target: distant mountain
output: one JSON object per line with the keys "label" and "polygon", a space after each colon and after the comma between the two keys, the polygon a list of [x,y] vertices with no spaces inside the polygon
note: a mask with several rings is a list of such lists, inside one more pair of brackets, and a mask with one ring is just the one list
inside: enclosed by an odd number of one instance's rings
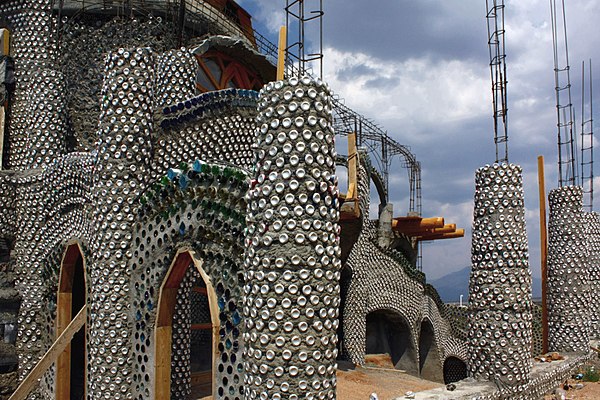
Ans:
{"label": "distant mountain", "polygon": [[[438,292],[441,298],[445,302],[459,302],[460,296],[462,293],[464,302],[467,302],[470,271],[471,267],[467,267],[448,274],[442,277],[428,281]],[[532,298],[537,298],[541,297],[541,278],[533,277],[532,287],[533,288]]]}

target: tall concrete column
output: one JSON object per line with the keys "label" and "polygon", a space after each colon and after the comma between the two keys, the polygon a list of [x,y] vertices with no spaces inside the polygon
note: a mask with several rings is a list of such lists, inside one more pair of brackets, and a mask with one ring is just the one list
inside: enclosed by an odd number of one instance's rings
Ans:
{"label": "tall concrete column", "polygon": [[567,186],[549,191],[549,206],[550,210],[548,230],[549,235],[548,248],[548,289],[547,293],[549,329],[548,336],[549,347],[550,351],[571,352],[585,352],[589,351],[590,303],[589,272],[587,266],[589,252],[588,247],[588,236],[585,229],[582,205],[583,192],[581,187],[573,186]]}
{"label": "tall concrete column", "polygon": [[528,260],[528,244],[526,235],[523,190],[521,168],[513,163],[481,167],[476,174],[474,218],[472,237],[472,268],[470,281],[468,344],[469,348],[468,368],[473,377],[484,380],[491,380],[504,386],[520,387],[528,382],[532,366],[531,357],[532,345],[531,276]]}
{"label": "tall concrete column", "polygon": [[129,265],[132,254],[131,234],[137,215],[137,199],[151,160],[152,115],[153,93],[154,56],[148,48],[130,49],[120,49],[108,55],[103,91],[99,130],[99,142],[96,169],[98,180],[93,190],[95,231],[91,243],[93,258],[88,271],[90,290],[88,321],[88,398],[93,399],[125,399],[132,397],[134,359],[127,344],[133,342],[132,336],[134,317],[130,311],[131,272]]}
{"label": "tall concrete column", "polygon": [[245,345],[245,399],[334,399],[336,394],[336,369],[340,263],[338,190],[335,174],[335,157],[334,134],[331,124],[330,94],[326,85],[310,78],[291,79],[267,84],[261,91],[259,105],[256,169],[256,184],[249,194],[245,264],[246,277],[244,311],[246,320]]}

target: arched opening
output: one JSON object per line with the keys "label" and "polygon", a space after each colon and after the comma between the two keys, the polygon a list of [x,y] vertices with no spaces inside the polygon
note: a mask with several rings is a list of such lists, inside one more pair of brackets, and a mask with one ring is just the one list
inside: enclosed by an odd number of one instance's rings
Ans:
{"label": "arched opening", "polygon": [[[86,303],[86,297],[85,265],[81,250],[78,244],[70,244],[66,250],[61,266],[57,299],[56,335],[59,336]],[[85,339],[86,324],[73,337],[71,342],[57,359],[56,368],[56,400],[77,400],[85,398],[86,384],[86,343]]]}
{"label": "arched opening", "polygon": [[395,369],[401,369],[413,374],[417,374],[418,370],[416,364],[417,360],[410,327],[406,320],[399,313],[389,310],[378,310],[367,315],[367,333],[366,354],[378,354],[383,355],[388,354]]}
{"label": "arched opening", "polygon": [[[180,350],[189,351],[189,357],[180,357],[178,361],[189,365],[175,367],[190,372],[189,381],[185,382],[193,392],[194,398],[200,398],[213,395],[215,382],[214,375],[215,371],[213,367],[216,360],[219,324],[216,295],[208,276],[201,267],[201,262],[195,259],[189,250],[181,250],[177,254],[167,273],[160,290],[158,302],[158,312],[155,331],[155,399],[162,399],[172,398],[173,373],[172,368],[174,351],[178,352],[177,346],[182,343],[190,348]],[[189,321],[176,321],[179,325],[188,327],[189,331],[184,333],[188,339],[174,342],[174,317],[177,312],[178,292],[181,296],[182,282],[190,268],[196,268],[201,278],[198,282],[190,286],[189,291],[185,297],[189,303],[182,307],[189,310]]]}
{"label": "arched opening", "polygon": [[419,340],[419,371],[422,378],[432,381],[442,382],[443,380],[441,364],[438,350],[435,338],[433,326],[429,320],[422,320]]}
{"label": "arched opening", "polygon": [[467,370],[466,363],[460,359],[456,357],[450,356],[444,362],[443,371],[444,379],[444,383],[447,384],[460,381],[467,378]]}

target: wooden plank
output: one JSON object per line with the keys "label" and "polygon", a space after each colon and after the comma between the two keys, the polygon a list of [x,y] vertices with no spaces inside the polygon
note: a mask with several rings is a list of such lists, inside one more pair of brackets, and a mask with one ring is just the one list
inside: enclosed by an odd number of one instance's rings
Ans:
{"label": "wooden plank", "polygon": [[[58,357],[56,364],[56,380],[55,395],[56,400],[70,400],[70,394],[71,350],[71,344],[69,343]],[[64,332],[66,328],[72,320],[72,293],[70,292],[65,293],[59,292],[57,296],[57,316],[56,320],[57,324],[56,331],[58,336]],[[60,275],[63,276],[65,266],[63,266],[63,270]]]}
{"label": "wooden plank", "polygon": [[285,65],[286,49],[287,39],[286,34],[287,36],[286,26],[281,26],[279,33],[278,53],[277,70],[277,80],[283,80],[285,75]]}
{"label": "wooden plank", "polygon": [[540,217],[540,236],[541,266],[542,292],[542,337],[543,341],[542,346],[542,353],[544,354],[548,352],[548,320],[547,295],[547,248],[546,211],[546,196],[544,170],[544,160],[543,156],[538,156],[538,171],[539,193],[539,201],[540,205],[539,209]]}
{"label": "wooden plank", "polygon": [[171,326],[177,297],[177,292],[178,288],[168,288],[164,287],[160,295],[159,304],[159,308],[157,318],[157,326]]}
{"label": "wooden plank", "polygon": [[168,325],[169,326],[156,326],[155,369],[155,377],[156,381],[155,388],[155,399],[170,399],[171,377],[171,356],[172,352],[171,347],[172,343],[172,326]]}
{"label": "wooden plank", "polygon": [[344,201],[353,201],[356,197],[356,184],[354,183],[350,183],[348,186],[348,191],[346,195],[344,197]]}
{"label": "wooden plank", "polygon": [[352,132],[347,136],[348,142],[348,193],[346,197],[348,199],[353,199],[357,197],[355,190],[351,195],[350,191],[351,187],[356,188],[358,183],[357,180],[358,155],[356,141],[356,133]]}
{"label": "wooden plank", "polygon": [[77,315],[65,329],[31,371],[11,396],[8,400],[24,400],[30,392],[38,383],[38,381],[64,350],[71,341],[73,337],[85,324],[87,317],[87,306],[83,306]]}
{"label": "wooden plank", "polygon": [[10,32],[7,28],[3,28],[1,29],[0,30],[0,49],[1,55],[10,55]]}

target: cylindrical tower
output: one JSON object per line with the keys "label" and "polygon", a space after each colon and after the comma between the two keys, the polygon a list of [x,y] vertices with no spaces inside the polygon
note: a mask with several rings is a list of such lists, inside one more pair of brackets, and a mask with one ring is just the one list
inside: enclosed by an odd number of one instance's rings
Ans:
{"label": "cylindrical tower", "polygon": [[100,118],[98,151],[96,169],[99,178],[93,190],[95,235],[91,243],[93,257],[90,270],[90,288],[88,335],[88,393],[90,399],[110,398],[117,399],[131,398],[133,367],[133,360],[129,347],[122,345],[130,339],[134,322],[130,307],[130,295],[131,271],[128,267],[129,260],[133,257],[131,235],[137,211],[136,202],[147,173],[152,151],[151,139],[153,126],[154,76],[154,55],[147,47],[129,50],[122,49],[108,54],[103,91],[103,100]]}
{"label": "cylindrical tower", "polygon": [[469,369],[472,376],[510,386],[523,385],[528,382],[532,366],[531,358],[532,344],[531,278],[528,260],[528,244],[526,235],[523,190],[521,168],[512,164],[496,164],[478,169],[476,176],[475,205],[472,238],[472,270],[470,279],[469,320],[468,342],[469,350]]}
{"label": "cylindrical tower", "polygon": [[570,352],[585,352],[589,351],[590,307],[589,272],[587,267],[588,255],[588,236],[585,228],[582,204],[583,192],[581,187],[573,186],[566,186],[549,191],[549,206],[550,210],[548,232],[549,230],[548,255],[548,289],[547,293],[549,330],[548,335],[549,350],[553,351]]}
{"label": "cylindrical tower", "polygon": [[334,399],[336,391],[336,370],[340,259],[337,188],[335,173],[335,153],[329,90],[325,84],[305,77],[292,79],[270,83],[261,91],[257,122],[261,125],[257,139],[256,184],[249,194],[247,249],[245,258],[246,278],[244,310],[246,320],[245,347],[245,399]]}

